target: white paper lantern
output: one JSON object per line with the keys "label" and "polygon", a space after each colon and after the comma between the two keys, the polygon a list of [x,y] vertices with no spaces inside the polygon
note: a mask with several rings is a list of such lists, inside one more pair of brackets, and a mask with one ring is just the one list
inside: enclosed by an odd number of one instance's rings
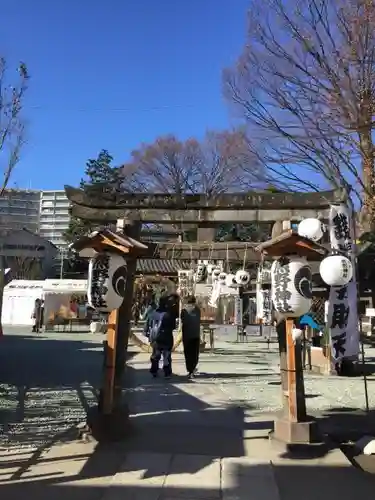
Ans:
{"label": "white paper lantern", "polygon": [[319,270],[322,278],[325,283],[330,286],[344,286],[349,283],[353,276],[353,267],[351,261],[346,256],[340,255],[330,255],[323,260],[320,264],[320,268]]}
{"label": "white paper lantern", "polygon": [[275,310],[286,317],[299,317],[305,314],[310,310],[312,299],[312,273],[307,261],[303,258],[297,256],[293,257],[285,257],[275,261],[274,262],[271,269],[271,288],[272,300]]}
{"label": "white paper lantern", "polygon": [[217,280],[218,279],[220,274],[221,274],[221,269],[219,267],[215,267],[212,272],[212,277],[213,281]]}
{"label": "white paper lantern", "polygon": [[291,333],[293,342],[295,343],[298,341],[300,341],[303,336],[303,332],[301,329],[297,328],[293,328]]}
{"label": "white paper lantern", "polygon": [[197,267],[197,269],[195,275],[195,280],[198,284],[199,283],[203,282],[206,276],[206,266],[203,264],[199,264]]}
{"label": "white paper lantern", "polygon": [[225,285],[226,283],[227,273],[223,272],[222,271],[219,275],[218,280],[220,284]]}
{"label": "white paper lantern", "polygon": [[101,333],[103,328],[103,323],[99,322],[91,322],[89,326],[90,332],[90,333],[94,334]]}
{"label": "white paper lantern", "polygon": [[236,272],[235,279],[238,285],[243,286],[247,285],[250,281],[250,275],[247,271],[243,270],[239,270]]}
{"label": "white paper lantern", "polygon": [[213,274],[213,270],[215,269],[215,265],[213,264],[208,264],[207,267],[207,275],[210,276]]}
{"label": "white paper lantern", "polygon": [[235,287],[237,284],[235,279],[235,275],[230,273],[226,275],[226,286],[231,287]]}
{"label": "white paper lantern", "polygon": [[121,255],[105,252],[96,255],[94,258],[90,259],[88,275],[88,302],[90,306],[99,311],[104,312],[109,312],[120,307],[124,299],[126,286],[127,272],[126,261]]}
{"label": "white paper lantern", "polygon": [[301,221],[298,226],[298,233],[300,236],[308,238],[316,242],[320,240],[323,236],[323,230],[321,221],[317,219],[313,218],[308,218]]}

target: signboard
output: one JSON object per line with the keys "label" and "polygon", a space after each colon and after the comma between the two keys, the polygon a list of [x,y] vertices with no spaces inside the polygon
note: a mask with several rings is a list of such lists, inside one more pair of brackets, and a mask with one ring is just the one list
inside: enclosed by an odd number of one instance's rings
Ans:
{"label": "signboard", "polygon": [[228,336],[237,335],[237,326],[235,325],[223,325],[213,324],[209,326],[209,328],[214,330],[214,334],[217,335]]}

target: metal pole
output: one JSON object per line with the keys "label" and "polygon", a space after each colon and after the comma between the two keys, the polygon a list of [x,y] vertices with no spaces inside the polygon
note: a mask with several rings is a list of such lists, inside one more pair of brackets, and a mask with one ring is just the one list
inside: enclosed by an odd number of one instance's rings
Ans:
{"label": "metal pole", "polygon": [[370,408],[369,407],[368,386],[367,376],[366,371],[365,354],[363,336],[362,323],[362,319],[359,319],[359,326],[360,340],[361,348],[362,368],[364,385],[365,393],[365,401],[366,413],[369,413]]}
{"label": "metal pole", "polygon": [[[368,414],[369,410],[368,385],[366,370],[365,354],[363,338],[362,321],[359,316],[359,312],[357,309],[359,327],[360,345],[361,345],[362,371],[364,387],[365,403],[366,411]],[[351,211],[352,225],[353,229],[354,251],[354,262],[357,292],[357,303],[359,307],[360,301],[359,271],[357,252],[356,244],[357,238],[356,231],[354,205],[349,195],[349,200]]]}
{"label": "metal pole", "polygon": [[60,249],[60,279],[63,279],[64,265],[64,255],[65,251],[64,249]]}

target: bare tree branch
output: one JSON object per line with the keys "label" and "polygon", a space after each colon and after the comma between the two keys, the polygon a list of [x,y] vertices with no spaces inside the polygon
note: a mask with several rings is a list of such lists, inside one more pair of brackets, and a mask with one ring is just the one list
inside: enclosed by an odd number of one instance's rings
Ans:
{"label": "bare tree branch", "polygon": [[34,280],[41,279],[43,275],[42,268],[42,264],[40,260],[35,258],[18,256],[8,258],[8,264],[11,269],[13,279],[21,279]]}
{"label": "bare tree branch", "polygon": [[225,95],[241,113],[246,122],[251,143],[249,147],[268,172],[268,179],[277,185],[291,184],[297,188],[320,188],[328,186],[345,188],[365,209],[375,221],[375,190],[373,129],[374,125],[375,93],[375,4],[373,0],[299,0],[292,2],[285,0],[253,0],[249,17],[246,45],[235,67],[226,70],[224,74]]}
{"label": "bare tree branch", "polygon": [[0,156],[1,166],[3,173],[3,179],[0,185],[0,195],[2,197],[7,187],[14,169],[20,158],[20,151],[24,143],[25,135],[25,123],[22,116],[24,97],[28,85],[29,75],[25,64],[21,63],[18,68],[18,80],[16,84],[8,83],[8,71],[5,59],[0,57]]}
{"label": "bare tree branch", "polygon": [[260,166],[256,157],[249,149],[246,134],[241,130],[234,130],[221,132],[209,131],[201,142],[193,138],[182,142],[173,135],[158,138],[153,144],[142,144],[138,150],[133,151],[131,161],[124,165],[123,171],[126,183],[130,183],[133,189],[137,191],[163,192],[177,194],[196,193],[205,193],[213,196],[221,192],[231,190],[244,190],[258,179]]}

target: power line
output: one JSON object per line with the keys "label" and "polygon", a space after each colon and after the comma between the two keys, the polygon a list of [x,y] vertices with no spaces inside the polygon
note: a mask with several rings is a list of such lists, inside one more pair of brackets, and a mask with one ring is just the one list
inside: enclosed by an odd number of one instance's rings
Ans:
{"label": "power line", "polygon": [[52,106],[44,105],[26,105],[25,108],[27,109],[36,110],[55,111],[59,109],[66,111],[83,112],[146,112],[164,110],[182,109],[191,108],[195,108],[198,106],[195,104],[178,104],[174,105],[159,105],[151,106],[143,108],[133,107],[73,107],[75,108],[61,107],[61,108]]}

